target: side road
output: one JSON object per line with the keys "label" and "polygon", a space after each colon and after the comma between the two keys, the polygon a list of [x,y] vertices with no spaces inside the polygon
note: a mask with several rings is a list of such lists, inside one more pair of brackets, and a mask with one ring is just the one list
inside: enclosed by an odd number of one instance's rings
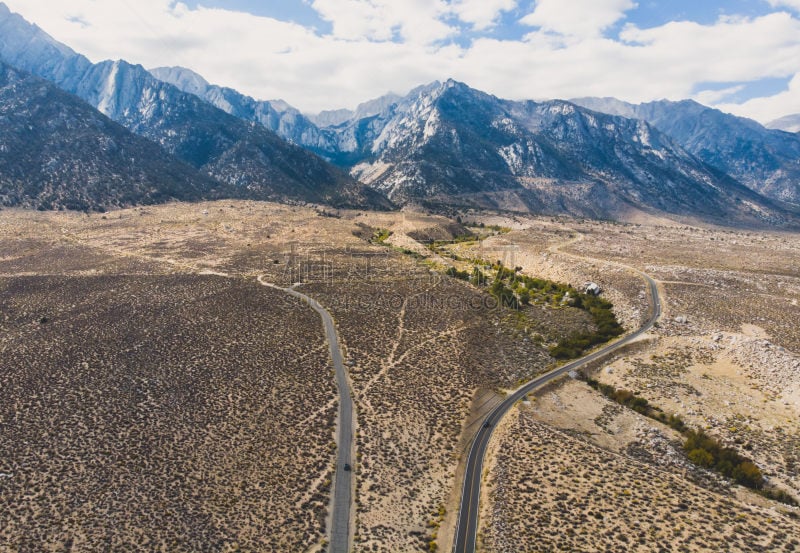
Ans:
{"label": "side road", "polygon": [[354,445],[353,431],[355,422],[353,404],[348,378],[343,361],[343,357],[333,319],[328,311],[312,298],[292,288],[282,288],[264,281],[262,277],[258,277],[258,282],[265,286],[280,290],[304,301],[321,316],[322,321],[335,371],[339,397],[337,452],[337,459],[330,508],[331,525],[329,530],[330,542],[329,553],[349,553],[353,537],[352,533],[353,489],[354,482],[353,473],[349,468],[352,464]]}
{"label": "side road", "polygon": [[569,371],[578,369],[587,364],[605,356],[636,339],[651,328],[661,315],[661,301],[656,282],[646,274],[640,273],[647,282],[652,308],[651,316],[638,330],[613,343],[582,358],[564,365],[529,382],[512,393],[485,418],[482,426],[474,438],[468,454],[453,550],[457,553],[473,553],[476,549],[477,532],[479,520],[480,492],[484,458],[494,427],[513,406],[527,394]]}

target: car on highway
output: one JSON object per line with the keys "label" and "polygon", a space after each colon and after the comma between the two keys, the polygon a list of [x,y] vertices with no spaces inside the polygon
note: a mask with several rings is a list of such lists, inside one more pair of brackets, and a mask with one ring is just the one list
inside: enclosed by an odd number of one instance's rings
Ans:
{"label": "car on highway", "polygon": [[344,467],[344,471],[351,471],[351,467],[350,464],[346,463],[345,462],[343,469]]}

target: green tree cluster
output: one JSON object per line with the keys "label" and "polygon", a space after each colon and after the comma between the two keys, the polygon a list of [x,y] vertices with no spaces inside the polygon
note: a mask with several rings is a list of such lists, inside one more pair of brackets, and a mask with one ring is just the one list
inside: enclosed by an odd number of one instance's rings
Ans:
{"label": "green tree cluster", "polygon": [[594,346],[608,341],[624,333],[624,328],[619,324],[613,311],[613,304],[604,299],[588,294],[582,294],[575,291],[575,295],[569,294],[574,298],[573,305],[588,312],[592,317],[595,328],[593,332],[575,332],[563,338],[550,350],[550,354],[557,359],[569,359],[578,357]]}
{"label": "green tree cluster", "polygon": [[378,229],[374,231],[371,241],[373,243],[380,244],[384,244],[387,239],[393,234],[390,230],[386,229]]}
{"label": "green tree cluster", "polygon": [[[594,346],[604,343],[622,334],[624,330],[617,320],[613,310],[613,304],[602,298],[580,292],[568,284],[560,283],[520,274],[522,267],[508,268],[500,261],[490,263],[475,258],[471,272],[451,267],[444,271],[446,275],[466,281],[478,287],[489,286],[489,291],[503,307],[519,310],[535,301],[544,301],[556,306],[567,306],[584,310],[591,315],[594,325],[593,331],[576,332],[564,337],[554,346],[550,348],[550,355],[557,359],[570,359],[579,357]],[[494,278],[489,285],[489,278],[480,268],[491,269],[494,273]]]}
{"label": "green tree cluster", "polygon": [[628,390],[618,389],[611,385],[605,384],[581,374],[580,379],[610,399],[669,426],[685,436],[683,447],[690,462],[700,467],[718,472],[744,486],[753,489],[765,497],[791,505],[798,505],[794,497],[779,489],[773,487],[765,488],[765,480],[759,467],[749,459],[739,454],[735,449],[722,445],[719,441],[702,431],[689,428],[678,415],[667,415],[658,407],[651,404],[645,399]]}
{"label": "green tree cluster", "polygon": [[463,271],[459,270],[454,267],[449,267],[445,273],[448,276],[460,279],[460,280],[469,281],[471,276],[468,271]]}
{"label": "green tree cluster", "polygon": [[620,404],[630,408],[643,415],[657,420],[681,433],[686,432],[688,428],[680,416],[672,414],[668,415],[658,407],[649,403],[647,399],[637,395],[628,390],[621,389],[617,389],[613,386],[603,383],[591,378],[583,377],[582,379],[590,385],[593,389],[600,391],[603,395]]}
{"label": "green tree cluster", "polygon": [[714,470],[744,486],[758,490],[762,489],[764,485],[763,475],[758,467],[750,460],[740,455],[735,449],[723,446],[719,441],[700,430],[688,430],[685,434],[686,438],[684,449],[692,462],[700,466]]}
{"label": "green tree cluster", "polygon": [[495,297],[502,306],[513,309],[519,309],[520,305],[518,300],[512,289],[507,286],[503,281],[498,278],[493,283],[490,289],[490,293]]}

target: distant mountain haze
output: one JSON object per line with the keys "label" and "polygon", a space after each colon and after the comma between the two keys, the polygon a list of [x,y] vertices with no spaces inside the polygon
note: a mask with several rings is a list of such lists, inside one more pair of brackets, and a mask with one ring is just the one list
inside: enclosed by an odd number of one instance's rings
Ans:
{"label": "distant mountain haze", "polygon": [[771,129],[782,130],[787,132],[796,133],[800,132],[800,114],[794,114],[792,115],[788,115],[767,123],[766,127]]}

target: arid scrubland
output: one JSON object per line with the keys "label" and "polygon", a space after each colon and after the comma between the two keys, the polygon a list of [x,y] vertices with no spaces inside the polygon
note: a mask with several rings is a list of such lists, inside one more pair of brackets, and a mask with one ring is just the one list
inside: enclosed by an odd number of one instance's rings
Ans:
{"label": "arid scrubland", "polygon": [[[592,373],[597,380],[634,393],[671,414],[679,415],[691,428],[702,429],[755,462],[765,474],[767,484],[799,498],[800,404],[800,239],[797,235],[683,227],[535,220],[501,238],[520,247],[519,259],[527,272],[526,251],[541,270],[563,274],[573,285],[590,278],[596,282],[626,265],[646,272],[659,281],[666,313],[646,339],[621,351]],[[584,383],[568,379],[540,393],[529,407],[523,406],[493,438],[492,468],[488,477],[492,490],[483,506],[487,514],[482,525],[487,551],[620,549],[650,551],[669,550],[792,551],[800,549],[797,508],[767,500],[689,462],[681,446],[683,437],[673,430],[605,398]],[[645,313],[645,306],[615,301],[626,313]],[[635,298],[635,286],[624,283],[622,297]],[[603,284],[606,293],[615,294],[618,277]],[[558,239],[565,245],[553,248]]]}
{"label": "arid scrubland", "polygon": [[118,547],[164,551],[217,550],[289,551],[320,548],[332,472],[336,391],[318,316],[297,300],[257,284],[257,278],[283,286],[295,284],[333,313],[346,354],[357,410],[355,548],[359,551],[411,551],[447,545],[455,511],[459,458],[477,424],[473,417],[499,400],[496,392],[543,371],[552,361],[543,345],[531,339],[537,329],[549,340],[588,323],[573,309],[536,309],[524,316],[494,307],[487,292],[441,274],[438,266],[369,240],[375,229],[390,228],[394,239],[426,252],[416,238],[450,239],[464,227],[446,218],[417,214],[333,213],[318,209],[249,202],[218,202],[130,209],[102,214],[0,212],[3,346],[3,417],[0,421],[0,446],[4,450],[0,494],[3,504],[2,545],[11,551],[71,545],[90,551]]}
{"label": "arid scrubland", "polygon": [[253,549],[278,551],[305,547],[319,539],[324,528],[326,481],[331,472],[334,390],[318,319],[301,305],[251,283],[214,276],[172,275],[81,276],[0,278],[3,320],[0,425],[0,499],[3,515],[0,543],[9,551],[126,549],[184,551]]}
{"label": "arid scrubland", "polygon": [[[680,414],[691,426],[707,429],[726,443],[740,447],[764,470],[768,480],[800,497],[800,422],[800,306],[800,238],[795,235],[661,227],[643,239],[639,236],[631,241],[628,251],[638,248],[638,254],[615,255],[619,260],[634,255],[640,259],[640,267],[663,283],[667,311],[652,349],[620,358],[599,375],[599,379],[622,388],[637,390],[641,395],[670,412]],[[621,251],[614,239],[597,234],[571,246],[585,253],[596,240],[607,240],[608,251]]]}
{"label": "arid scrubland", "polygon": [[800,522],[775,508],[746,504],[727,495],[709,491],[688,481],[680,475],[596,445],[589,440],[541,422],[525,407],[513,410],[495,438],[496,448],[488,480],[488,504],[482,536],[483,552],[552,551],[712,551],[788,552],[800,549]]}
{"label": "arid scrubland", "polygon": [[[154,208],[162,223],[138,209],[88,217],[74,214],[0,213],[0,469],[0,551],[80,550],[203,551],[301,551],[322,540],[334,457],[333,440],[336,391],[319,317],[301,302],[259,285],[254,279],[202,274],[219,263],[218,253],[233,267],[241,253],[229,243],[249,240],[222,228],[199,228],[186,220],[210,220],[197,205]],[[234,209],[214,203],[207,208]]]}
{"label": "arid scrubland", "polygon": [[[494,308],[487,293],[460,281],[448,277],[409,256],[373,247],[371,256],[353,251],[349,266],[340,267],[334,258],[327,281],[317,280],[299,288],[326,305],[336,319],[340,336],[346,346],[351,378],[358,411],[357,466],[356,551],[426,551],[432,541],[446,550],[455,511],[458,461],[476,424],[465,424],[471,411],[497,400],[493,390],[515,386],[518,381],[532,377],[552,363],[544,347],[530,339],[535,327],[570,327],[572,319],[563,322],[566,311],[538,310],[523,321],[514,313]],[[364,222],[372,228],[388,227],[396,240],[412,224],[407,218],[394,225],[377,217]],[[409,232],[434,232],[439,221],[418,220]]]}
{"label": "arid scrubland", "polygon": [[[659,279],[666,311],[658,328],[595,370],[597,380],[632,391],[740,450],[760,466],[771,484],[798,495],[798,444],[800,241],[795,235],[531,218],[461,216],[463,221],[415,213],[373,213],[228,201],[131,209],[96,215],[0,210],[0,551],[75,550],[298,551],[322,549],[333,464],[336,388],[318,315],[296,299],[258,284],[257,277],[281,286],[295,285],[332,312],[344,350],[357,412],[355,550],[395,552],[450,548],[460,488],[459,463],[480,418],[510,388],[553,365],[546,349],[564,335],[592,325],[585,312],[563,306],[531,305],[518,311],[496,308],[486,290],[441,273],[462,258],[498,259],[528,275],[574,285],[597,282],[625,328],[634,329],[649,315],[644,283],[631,267]],[[486,550],[705,550],[717,542],[733,550],[793,551],[798,531],[793,509],[757,496],[689,463],[680,447],[680,434],[606,399],[582,382],[567,379],[511,413],[494,436],[481,530]],[[432,252],[425,243],[479,231],[478,223],[505,229],[481,241],[457,242]]]}

